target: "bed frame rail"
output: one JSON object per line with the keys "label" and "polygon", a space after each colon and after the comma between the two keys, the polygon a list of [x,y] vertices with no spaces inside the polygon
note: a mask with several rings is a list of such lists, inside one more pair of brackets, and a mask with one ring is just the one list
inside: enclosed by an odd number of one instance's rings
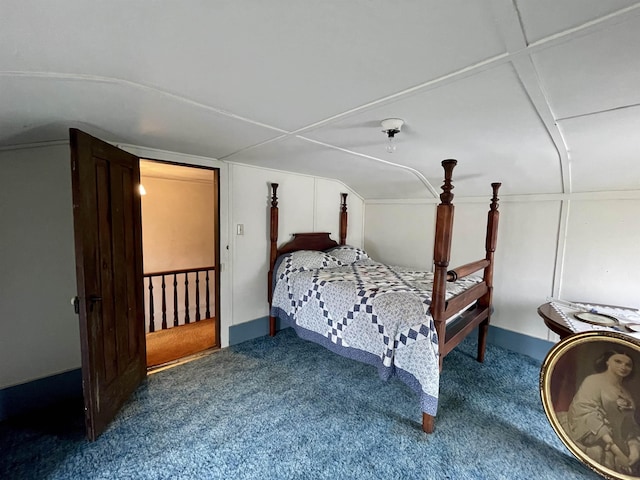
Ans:
{"label": "bed frame rail", "polygon": [[475,285],[469,289],[463,292],[447,302],[446,303],[445,316],[444,320],[447,320],[475,301],[483,297],[489,290],[486,283],[482,282]]}
{"label": "bed frame rail", "polygon": [[480,260],[463,265],[447,272],[447,282],[453,282],[461,278],[463,278],[489,266],[490,261],[486,259]]}

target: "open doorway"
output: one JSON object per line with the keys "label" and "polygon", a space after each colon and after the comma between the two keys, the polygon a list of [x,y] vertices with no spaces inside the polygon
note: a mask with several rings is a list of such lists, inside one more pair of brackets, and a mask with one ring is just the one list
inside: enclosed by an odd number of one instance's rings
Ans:
{"label": "open doorway", "polygon": [[140,168],[142,203],[142,220],[147,368],[157,368],[179,362],[185,358],[220,346],[218,305],[219,301],[219,173],[217,169],[182,165],[154,160],[140,159]]}

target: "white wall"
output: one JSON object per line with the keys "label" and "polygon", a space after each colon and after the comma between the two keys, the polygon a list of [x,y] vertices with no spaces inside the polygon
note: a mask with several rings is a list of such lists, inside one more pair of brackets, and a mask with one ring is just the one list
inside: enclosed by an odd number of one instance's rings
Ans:
{"label": "white wall", "polygon": [[[278,183],[279,233],[279,246],[289,240],[292,233],[319,230],[328,231],[335,240],[339,239],[340,192],[348,193],[348,204],[349,218],[347,243],[361,248],[363,235],[363,200],[341,183],[336,181],[237,164],[230,164],[232,225],[231,229],[234,233],[231,240],[233,267],[232,289],[233,293],[233,325],[268,316],[267,289],[267,280],[269,257],[269,211],[271,195],[270,183]],[[244,225],[244,235],[235,235],[238,223]]]}
{"label": "white wall", "polygon": [[[501,211],[494,277],[494,302],[495,312],[492,318],[492,325],[538,338],[551,339],[548,330],[537,313],[537,307],[552,295],[559,222],[560,222],[560,201],[543,201],[535,202],[502,200],[500,207]],[[488,210],[488,203],[482,206],[484,211]],[[481,218],[486,223],[486,213]],[[484,234],[480,232],[483,238],[479,239],[483,243]]]}
{"label": "white wall", "polygon": [[[29,148],[0,150],[0,302],[0,389],[81,367],[78,320],[69,301],[76,293],[75,263],[69,146],[65,143]],[[220,168],[221,303],[220,307],[222,347],[229,345],[229,327],[267,316],[268,310],[266,286],[269,238],[267,228],[270,200],[269,182],[280,182],[280,243],[287,241],[291,233],[319,229],[330,231],[333,238],[338,239],[340,192],[349,193],[348,202],[349,215],[348,244],[362,247],[363,235],[363,200],[341,183],[332,180],[226,163],[215,160],[127,145],[117,145],[139,157]],[[235,224],[244,224],[245,235],[236,236]]]}
{"label": "white wall", "polygon": [[560,286],[562,296],[571,299],[587,299],[596,303],[605,303],[640,308],[640,282],[637,277],[640,266],[640,198],[629,199],[589,199],[571,200],[569,207],[569,218],[567,227],[566,250],[562,282]]}
{"label": "white wall", "polygon": [[68,145],[53,145],[0,152],[0,388],[74,369],[80,366],[80,350],[78,319],[69,301],[76,293],[76,286],[71,187],[70,154]]}
{"label": "white wall", "polygon": [[372,258],[387,264],[419,268],[431,271],[433,255],[433,236],[435,217],[435,210],[432,205],[408,202],[396,203],[366,203],[365,210],[365,231],[364,248]]}
{"label": "white wall", "polygon": [[[347,203],[348,221],[346,242],[350,245],[362,247],[363,243],[363,218],[364,204],[361,198],[350,189],[340,182],[325,179],[315,178],[315,204],[314,231],[321,231],[332,232],[331,238],[339,242],[339,215],[341,200],[341,193],[347,193]],[[288,201],[288,194],[283,198],[283,202]]]}
{"label": "white wall", "polygon": [[[640,194],[636,192],[611,192],[603,194],[590,194],[500,198],[500,223],[494,275],[494,299],[495,313],[492,318],[493,325],[537,338],[553,340],[555,336],[550,333],[535,310],[551,296],[573,300],[614,304],[640,308],[640,286],[635,273],[640,267],[640,225],[637,213],[640,209]],[[416,201],[380,201],[369,201],[365,205],[365,247],[373,257],[387,263],[403,265],[414,265],[431,269],[435,212],[436,204]],[[455,197],[456,206],[451,261],[451,268],[484,257],[485,226],[490,194],[486,200]]]}
{"label": "white wall", "polygon": [[147,194],[142,197],[143,247],[144,265],[145,273],[210,266],[215,264],[214,216],[212,212],[215,206],[213,172],[211,172],[211,182],[181,179],[161,178],[141,175],[141,182],[145,187]]}

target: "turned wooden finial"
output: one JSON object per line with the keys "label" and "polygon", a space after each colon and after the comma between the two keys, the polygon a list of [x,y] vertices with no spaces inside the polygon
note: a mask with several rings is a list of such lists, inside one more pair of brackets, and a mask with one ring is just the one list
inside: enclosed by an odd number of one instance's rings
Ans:
{"label": "turned wooden finial", "polygon": [[499,206],[498,201],[499,200],[498,195],[498,191],[501,186],[501,183],[496,183],[491,184],[493,191],[493,195],[491,200],[490,209],[491,211],[495,211],[497,210]]}
{"label": "turned wooden finial", "polygon": [[271,206],[275,208],[276,207],[278,206],[277,191],[279,184],[277,183],[271,183],[272,191]]}
{"label": "turned wooden finial", "polygon": [[452,173],[454,168],[457,164],[457,160],[453,159],[442,160],[442,166],[444,169],[445,174],[444,183],[442,186],[443,193],[440,194],[440,197],[442,204],[451,204],[454,197],[454,195],[451,191],[453,190],[452,179]]}
{"label": "turned wooden finial", "polygon": [[347,210],[347,193],[341,193],[342,200],[341,203],[341,212],[346,212]]}

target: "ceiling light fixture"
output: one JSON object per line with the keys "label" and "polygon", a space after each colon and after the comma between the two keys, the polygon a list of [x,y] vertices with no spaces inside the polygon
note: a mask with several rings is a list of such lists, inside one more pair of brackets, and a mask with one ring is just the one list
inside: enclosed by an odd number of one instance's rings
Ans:
{"label": "ceiling light fixture", "polygon": [[386,150],[388,153],[392,153],[396,151],[396,143],[394,139],[395,135],[400,132],[401,128],[404,123],[403,119],[395,118],[390,118],[382,121],[381,124],[383,132],[387,134],[388,138],[388,142],[386,146]]}

